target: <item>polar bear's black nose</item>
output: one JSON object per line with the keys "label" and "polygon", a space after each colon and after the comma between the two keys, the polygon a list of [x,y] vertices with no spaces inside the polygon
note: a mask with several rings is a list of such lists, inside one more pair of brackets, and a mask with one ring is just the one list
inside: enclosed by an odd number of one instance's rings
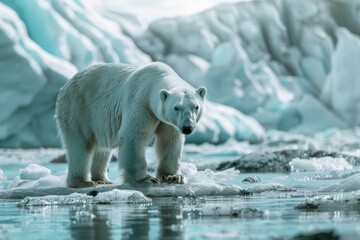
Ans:
{"label": "polar bear's black nose", "polygon": [[192,133],[193,132],[193,128],[191,127],[182,127],[181,130],[183,134],[188,135]]}

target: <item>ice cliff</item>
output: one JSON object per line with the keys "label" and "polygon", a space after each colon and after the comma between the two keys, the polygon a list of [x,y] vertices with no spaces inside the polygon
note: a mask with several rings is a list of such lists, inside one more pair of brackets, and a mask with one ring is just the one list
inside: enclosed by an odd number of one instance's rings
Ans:
{"label": "ice cliff", "polygon": [[260,141],[266,129],[311,133],[333,127],[348,128],[360,125],[360,39],[359,2],[354,0],[334,1],[320,1],[310,0],[302,1],[280,0],[254,1],[222,4],[194,15],[161,19],[145,24],[139,16],[110,7],[99,0],[0,0],[0,147],[56,147],[60,145],[53,116],[56,97],[59,89],[77,70],[98,62],[118,62],[142,65],[154,61],[162,61],[170,65],[185,79],[195,86],[204,85],[208,88],[209,96],[208,110],[195,135],[189,137],[188,142],[199,143],[203,142],[220,143],[231,138],[253,142]]}

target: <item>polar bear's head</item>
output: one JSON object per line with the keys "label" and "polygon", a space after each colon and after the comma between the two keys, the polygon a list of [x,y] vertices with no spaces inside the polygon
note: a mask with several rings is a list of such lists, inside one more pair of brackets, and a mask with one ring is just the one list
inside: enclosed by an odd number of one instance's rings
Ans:
{"label": "polar bear's head", "polygon": [[207,91],[205,87],[201,87],[193,91],[193,90],[177,88],[173,89],[170,91],[163,89],[160,92],[160,97],[162,105],[162,120],[178,129],[182,134],[189,135],[193,133],[196,128],[196,124],[200,119],[204,110],[205,103],[205,99]]}

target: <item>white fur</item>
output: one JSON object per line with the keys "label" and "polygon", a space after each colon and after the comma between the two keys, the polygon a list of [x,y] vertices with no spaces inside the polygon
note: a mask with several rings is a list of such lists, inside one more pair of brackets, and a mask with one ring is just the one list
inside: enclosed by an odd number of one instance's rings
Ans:
{"label": "white fur", "polygon": [[112,149],[119,146],[119,166],[123,169],[125,180],[131,183],[146,180],[154,180],[147,173],[147,164],[145,158],[145,149],[151,139],[156,136],[156,148],[159,160],[157,176],[165,179],[169,176],[180,176],[175,181],[182,182],[179,167],[184,139],[182,132],[190,134],[194,131],[203,111],[206,92],[204,87],[195,89],[182,79],[168,66],[162,63],[154,63],[138,69],[132,65],[114,64],[105,64],[95,65],[79,72],[62,88],[59,94],[56,107],[56,116],[59,130],[67,152],[68,164],[68,175],[67,182],[70,187],[86,187],[93,186],[97,183],[111,183],[106,175]]}

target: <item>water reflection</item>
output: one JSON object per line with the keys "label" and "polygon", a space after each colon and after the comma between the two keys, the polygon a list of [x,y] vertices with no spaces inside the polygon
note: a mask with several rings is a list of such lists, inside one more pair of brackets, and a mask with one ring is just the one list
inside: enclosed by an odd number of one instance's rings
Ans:
{"label": "water reflection", "polygon": [[71,208],[69,212],[70,220],[70,225],[69,229],[72,237],[72,239],[77,239],[81,240],[86,239],[100,239],[104,240],[113,239],[110,227],[111,226],[109,216],[100,209],[98,205],[86,205],[82,206],[75,206]]}
{"label": "water reflection", "polygon": [[[181,221],[178,217],[180,211],[178,207],[170,206],[166,206],[160,205],[158,206],[152,206],[147,208],[137,209],[133,209],[123,221],[122,229],[125,230],[122,235],[124,239],[167,239],[184,239],[184,233]],[[127,231],[125,231],[130,229],[131,229],[131,232]]]}
{"label": "water reflection", "polygon": [[149,237],[150,229],[149,212],[148,208],[136,208],[132,207],[127,213],[125,218],[123,219],[121,228],[123,229],[122,235],[122,239],[146,239]]}
{"label": "water reflection", "polygon": [[[313,210],[303,211],[295,208],[300,202],[304,201],[304,197],[284,198],[265,196],[267,197],[227,198],[207,198],[205,203],[191,205],[188,201],[184,202],[179,201],[175,203],[169,199],[155,199],[151,205],[133,204],[113,204],[107,205],[55,206],[16,208],[14,204],[0,205],[0,239],[21,239],[26,238],[29,232],[34,233],[34,237],[38,239],[105,239],[181,239],[214,238],[223,239],[227,238],[244,239],[268,239],[272,236],[278,239],[287,239],[300,233],[304,234],[311,233],[315,229],[327,232],[333,232],[347,239],[359,239],[360,233],[360,216],[359,211],[330,209],[326,211]],[[258,208],[269,212],[268,217],[225,216],[205,215],[193,218],[182,215],[185,208],[195,208],[205,210],[214,205],[237,206],[242,203],[245,207]]]}
{"label": "water reflection", "polygon": [[72,239],[103,239],[101,240],[115,239],[184,239],[184,231],[179,206],[167,205],[151,205],[147,206],[137,205],[94,205],[72,206],[69,211],[69,216],[70,222],[69,229]]}
{"label": "water reflection", "polygon": [[159,233],[162,238],[173,239],[184,239],[184,230],[182,222],[182,219],[179,218],[180,213],[180,209],[178,206],[174,207],[166,206],[160,206],[159,211],[160,209],[160,217],[161,215],[160,222],[160,228]]}

